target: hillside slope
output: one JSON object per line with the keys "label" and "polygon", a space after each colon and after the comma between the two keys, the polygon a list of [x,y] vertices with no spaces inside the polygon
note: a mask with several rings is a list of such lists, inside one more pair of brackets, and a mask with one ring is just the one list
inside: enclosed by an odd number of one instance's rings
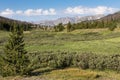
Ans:
{"label": "hillside slope", "polygon": [[24,29],[27,30],[29,29],[27,28],[30,28],[33,24],[29,22],[21,21],[8,18],[0,16],[0,30],[5,30],[9,31],[11,26],[13,26],[14,23],[24,26]]}
{"label": "hillside slope", "polygon": [[110,14],[99,19],[105,21],[109,21],[113,19],[114,20],[120,20],[120,11],[117,12],[112,14]]}

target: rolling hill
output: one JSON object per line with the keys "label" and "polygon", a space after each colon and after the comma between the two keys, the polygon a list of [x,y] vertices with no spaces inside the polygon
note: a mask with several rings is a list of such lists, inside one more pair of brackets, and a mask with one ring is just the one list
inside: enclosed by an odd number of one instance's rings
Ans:
{"label": "rolling hill", "polygon": [[0,30],[7,30],[8,31],[9,30],[11,26],[13,26],[14,23],[24,26],[24,29],[27,30],[29,29],[27,28],[30,28],[33,24],[29,22],[21,21],[8,18],[0,16]]}

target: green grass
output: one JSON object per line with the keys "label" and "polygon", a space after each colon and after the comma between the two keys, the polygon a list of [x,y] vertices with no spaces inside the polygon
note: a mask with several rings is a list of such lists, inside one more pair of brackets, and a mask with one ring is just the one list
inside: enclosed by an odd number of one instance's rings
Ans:
{"label": "green grass", "polygon": [[[78,52],[82,53],[83,52],[90,52],[102,54],[110,54],[119,53],[120,51],[120,34],[120,30],[112,31],[114,32],[109,31],[106,29],[84,29],[82,30],[77,30],[69,33],[65,32],[50,32],[38,30],[34,30],[29,32],[25,32],[25,37],[26,49],[30,52],[34,52],[38,51],[42,52],[49,51],[54,51],[52,52],[61,51]],[[8,33],[6,32],[0,31],[0,50],[2,51],[3,46],[7,39],[8,35]]]}
{"label": "green grass", "polygon": [[120,45],[119,47],[120,43],[107,41],[103,40],[99,41],[100,40],[95,40],[93,41],[86,41],[72,42],[68,42],[61,44],[55,44],[55,46],[53,42],[53,44],[49,44],[43,45],[42,46],[38,44],[34,45],[36,44],[30,45],[32,46],[27,46],[27,50],[32,51],[44,51],[42,52],[47,51],[55,51],[53,52],[58,51],[64,51],[77,52],[81,52],[79,53],[86,52],[90,52],[104,54],[108,54],[106,53],[110,54],[119,53],[120,51]]}
{"label": "green grass", "polygon": [[[120,48],[119,44],[120,46],[119,40],[120,42],[120,32],[118,31],[113,32],[106,30],[100,30],[93,29],[91,30],[80,30],[81,32],[76,31],[76,32],[74,31],[69,33],[63,32],[52,32],[34,31],[27,35],[27,37],[30,36],[30,37],[26,39],[27,43],[26,49],[31,52],[34,51],[42,51],[40,52],[49,51],[54,51],[52,52],[61,51],[78,52],[90,52],[104,54],[110,54],[119,53],[120,51],[119,47]],[[96,32],[94,31],[96,30]],[[31,37],[30,35],[31,33]]]}

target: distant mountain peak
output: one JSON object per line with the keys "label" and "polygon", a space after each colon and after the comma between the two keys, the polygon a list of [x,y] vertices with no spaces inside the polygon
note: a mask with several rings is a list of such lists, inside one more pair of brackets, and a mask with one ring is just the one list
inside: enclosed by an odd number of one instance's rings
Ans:
{"label": "distant mountain peak", "polygon": [[35,23],[42,25],[48,26],[52,26],[56,25],[60,23],[67,24],[69,22],[74,23],[78,23],[82,21],[93,20],[99,19],[105,16],[103,14],[99,14],[99,15],[85,16],[84,17],[82,16],[69,17],[65,17],[59,18],[55,20],[48,20],[36,22]]}

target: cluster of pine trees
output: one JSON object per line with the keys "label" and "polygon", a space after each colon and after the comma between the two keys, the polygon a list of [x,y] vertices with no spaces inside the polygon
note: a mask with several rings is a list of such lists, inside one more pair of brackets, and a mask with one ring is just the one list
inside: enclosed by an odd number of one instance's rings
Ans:
{"label": "cluster of pine trees", "polygon": [[[113,31],[117,26],[117,25],[120,21],[120,20],[115,20],[111,18],[112,19],[107,21],[103,20],[98,20],[84,21],[79,23],[75,23],[73,24],[69,22],[68,24],[64,25],[61,23],[56,26],[54,26],[54,28],[56,32],[63,31],[65,29],[68,31],[66,32],[70,32],[76,29],[92,29],[103,28],[107,28],[111,31]],[[65,26],[66,26],[66,27],[65,28]]]}
{"label": "cluster of pine trees", "polygon": [[74,29],[73,25],[69,22],[66,26],[65,28],[65,24],[64,26],[62,23],[57,24],[59,25],[54,26],[54,31],[57,32],[63,31],[65,29],[68,31],[66,32],[70,32],[74,30]]}
{"label": "cluster of pine trees", "polygon": [[31,28],[32,24],[30,23],[22,22],[10,21],[0,20],[0,30],[10,31],[11,29],[14,25],[14,23],[21,25],[25,31],[32,29],[32,26]]}
{"label": "cluster of pine trees", "polygon": [[108,21],[101,21],[97,20],[99,21],[93,20],[95,21],[84,21],[80,23],[74,24],[73,25],[74,28],[77,29],[88,29],[101,28],[107,28],[111,30],[112,32],[117,26],[118,21],[114,20]]}
{"label": "cluster of pine trees", "polygon": [[54,26],[54,28],[55,32],[59,32],[64,30],[64,25],[61,23],[57,24],[59,25]]}

